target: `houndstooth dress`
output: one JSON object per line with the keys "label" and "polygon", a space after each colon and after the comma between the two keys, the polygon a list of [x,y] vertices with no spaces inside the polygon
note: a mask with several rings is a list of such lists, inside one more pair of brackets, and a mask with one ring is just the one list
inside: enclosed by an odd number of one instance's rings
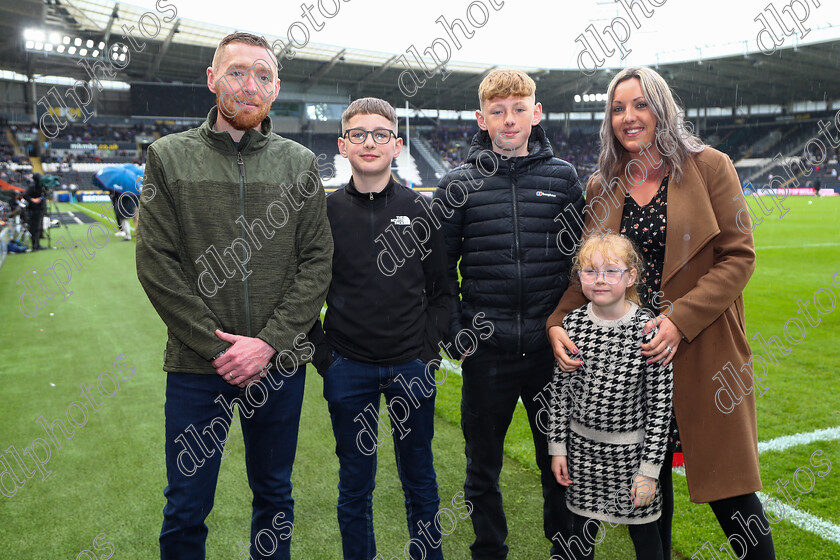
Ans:
{"label": "houndstooth dress", "polygon": [[568,313],[562,325],[578,349],[584,364],[573,373],[563,373],[556,365],[552,382],[549,451],[551,455],[566,455],[571,483],[566,494],[569,510],[584,517],[625,524],[643,524],[659,519],[662,505],[661,491],[657,483],[655,499],[648,506],[633,508],[630,496],[632,479],[638,473],[657,479],[663,462],[672,407],[672,368],[658,363],[647,365],[641,353],[641,344],[652,339],[656,330],[644,335],[642,331],[651,314],[632,303],[629,311],[619,320],[604,320],[593,314],[591,303]]}

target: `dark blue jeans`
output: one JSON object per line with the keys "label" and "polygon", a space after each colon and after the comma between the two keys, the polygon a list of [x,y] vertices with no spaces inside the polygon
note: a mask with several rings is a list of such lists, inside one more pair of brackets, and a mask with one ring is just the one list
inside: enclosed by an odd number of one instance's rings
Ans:
{"label": "dark blue jeans", "polygon": [[[434,433],[434,402],[436,393],[431,370],[427,380],[425,364],[419,360],[392,366],[380,366],[358,362],[342,357],[334,352],[335,361],[324,373],[324,396],[328,402],[336,443],[336,453],[340,462],[337,512],[345,560],[371,560],[376,554],[372,507],[372,501],[377,463],[376,449],[393,430],[397,469],[404,491],[409,540],[396,557],[424,558],[428,560],[442,560],[440,524],[438,517],[439,500],[431,444]],[[380,417],[379,406],[383,393],[391,426],[387,428],[384,417]]]}
{"label": "dark blue jeans", "polygon": [[161,560],[189,560],[205,558],[205,543],[208,530],[205,521],[213,506],[218,473],[233,415],[233,405],[237,404],[244,441],[247,476],[253,494],[250,545],[251,559],[288,559],[293,517],[291,474],[296,450],[305,376],[305,366],[286,374],[272,369],[266,377],[244,389],[230,385],[217,375],[171,373],[167,375],[165,414],[167,485],[164,494],[167,500],[160,537]]}
{"label": "dark blue jeans", "polygon": [[[545,537],[550,540],[559,531],[566,541],[572,536],[573,518],[566,505],[564,487],[557,483],[551,470],[545,426],[537,420],[542,404],[533,398],[551,381],[554,359],[551,349],[526,355],[480,346],[476,352],[466,358],[462,366],[463,383],[462,388],[461,422],[465,440],[466,466],[465,498],[473,504],[472,521],[476,539],[470,547],[473,560],[494,560],[507,558],[508,547],[505,543],[508,532],[499,483],[499,477],[503,463],[504,441],[517,402],[520,397],[526,409],[534,441],[536,462],[541,472],[541,483],[544,502],[543,515]],[[556,553],[557,546],[553,541],[551,553]]]}

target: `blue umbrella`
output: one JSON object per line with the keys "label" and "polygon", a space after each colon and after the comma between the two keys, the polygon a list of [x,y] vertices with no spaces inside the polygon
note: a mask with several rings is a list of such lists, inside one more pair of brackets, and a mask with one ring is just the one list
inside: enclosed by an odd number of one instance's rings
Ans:
{"label": "blue umbrella", "polygon": [[130,163],[132,164],[123,164],[122,167],[131,171],[137,175],[139,176],[143,176],[144,174],[144,168],[136,164]]}
{"label": "blue umbrella", "polygon": [[123,193],[139,195],[142,184],[142,171],[139,175],[131,164],[105,167],[99,170],[93,178],[94,185],[98,186],[103,189],[121,194]]}

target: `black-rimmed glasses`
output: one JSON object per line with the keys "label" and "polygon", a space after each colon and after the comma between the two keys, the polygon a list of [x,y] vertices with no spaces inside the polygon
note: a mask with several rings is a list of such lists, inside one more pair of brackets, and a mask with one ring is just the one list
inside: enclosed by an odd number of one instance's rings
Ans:
{"label": "black-rimmed glasses", "polygon": [[351,128],[346,131],[343,136],[349,140],[352,144],[361,144],[365,142],[368,134],[372,135],[373,141],[377,144],[387,144],[390,140],[392,136],[396,137],[396,134],[392,130],[383,128],[377,128],[373,130],[367,130],[360,128]]}

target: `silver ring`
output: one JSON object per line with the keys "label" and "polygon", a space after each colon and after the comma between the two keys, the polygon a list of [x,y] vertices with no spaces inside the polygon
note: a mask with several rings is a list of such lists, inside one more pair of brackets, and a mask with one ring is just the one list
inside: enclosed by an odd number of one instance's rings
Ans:
{"label": "silver ring", "polygon": [[669,346],[666,347],[666,348],[669,353],[672,353],[673,351],[673,349]]}

